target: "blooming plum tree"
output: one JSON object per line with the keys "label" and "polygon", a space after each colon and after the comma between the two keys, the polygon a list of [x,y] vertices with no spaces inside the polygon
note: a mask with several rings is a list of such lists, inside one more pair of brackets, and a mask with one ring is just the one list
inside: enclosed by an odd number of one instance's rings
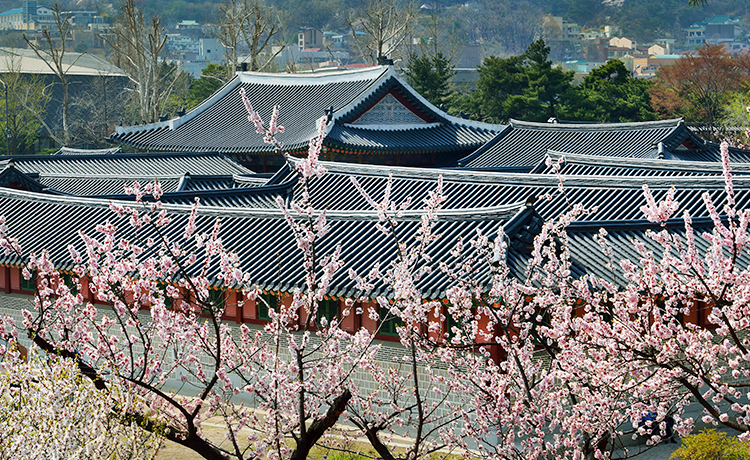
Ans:
{"label": "blooming plum tree", "polygon": [[[2,248],[25,261],[24,277],[38,280],[33,311],[24,311],[24,328],[37,347],[51,355],[71,360],[96,389],[106,394],[122,390],[138,404],[111,406],[112,416],[196,451],[205,458],[306,458],[310,450],[339,419],[357,392],[350,381],[355,369],[367,369],[376,374],[374,336],[365,329],[349,333],[341,330],[339,318],[327,319],[317,310],[339,265],[340,247],[328,255],[317,252],[317,242],[330,230],[325,216],[310,207],[307,181],[325,171],[317,160],[322,143],[323,123],[318,137],[311,142],[309,157],[298,165],[304,193],[288,206],[280,200],[280,216],[288,222],[297,243],[304,268],[304,288],[295,290],[290,303],[268,308],[271,320],[261,332],[244,325],[237,331],[222,321],[225,305],[212,286],[212,282],[224,288],[242,286],[247,300],[264,301],[247,275],[241,272],[237,255],[224,249],[220,236],[220,219],[210,224],[199,216],[197,200],[189,215],[169,214],[158,200],[162,191],[158,183],[125,188],[135,196],[136,205],[110,204],[114,218],[96,227],[96,234],[80,234],[85,251],[68,248],[75,266],[72,282],[68,282],[46,253],[26,254],[4,225],[0,228]],[[284,130],[276,124],[277,108],[267,129],[245,98],[250,119],[267,141],[281,148],[274,135]],[[222,443],[207,439],[202,432],[201,423],[216,416],[226,425],[227,440]],[[79,292],[85,281],[96,302],[87,302]],[[251,398],[257,407],[249,408],[244,404]],[[143,199],[149,193],[155,201]]]}
{"label": "blooming plum tree", "polygon": [[[722,145],[726,203],[719,209],[707,192],[703,197],[711,218],[712,231],[695,232],[691,217],[685,213],[682,225],[672,217],[678,206],[671,192],[658,204],[645,186],[646,205],[641,208],[647,220],[657,225],[632,242],[637,259],[615,260],[605,228],[596,237],[612,272],[612,279],[591,275],[573,276],[569,225],[586,210],[576,205],[560,219],[546,223],[536,242],[525,280],[510,276],[503,234],[491,241],[481,234],[473,243],[480,251],[462,257],[456,267],[443,267],[459,280],[448,294],[450,315],[462,324],[437,354],[452,367],[451,387],[472,399],[464,430],[484,447],[480,452],[488,458],[614,458],[634,455],[616,442],[628,431],[634,436],[646,436],[652,446],[670,434],[671,424],[683,437],[691,431],[697,421],[683,413],[691,403],[703,410],[702,422],[735,429],[746,439],[749,427],[747,396],[741,390],[748,375],[747,350],[748,211],[736,210],[726,144]],[[499,346],[505,359],[492,363],[485,350],[475,350],[480,317],[490,318],[489,326],[481,334],[485,345]],[[492,266],[492,280],[476,279],[477,263]],[[646,414],[653,414],[654,420],[645,422]],[[456,354],[456,348],[473,352]]]}

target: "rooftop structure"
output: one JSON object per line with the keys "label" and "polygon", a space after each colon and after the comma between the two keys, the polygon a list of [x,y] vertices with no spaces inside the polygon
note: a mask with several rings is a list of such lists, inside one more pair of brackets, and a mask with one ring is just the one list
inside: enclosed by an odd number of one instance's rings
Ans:
{"label": "rooftop structure", "polygon": [[[508,126],[493,139],[470,155],[458,161],[459,166],[473,169],[519,171],[529,171],[545,158],[548,150],[552,150],[580,154],[628,158],[658,158],[693,161],[719,161],[719,145],[707,142],[692,132],[681,119],[663,121],[607,124],[554,122],[538,123],[511,120]],[[750,162],[750,152],[740,149],[731,149],[730,162]]]}
{"label": "rooftop structure", "polygon": [[[564,192],[559,191],[559,179],[541,162],[534,167],[535,174],[458,169],[446,170],[331,162],[322,162],[328,173],[311,181],[309,187],[313,208],[334,212],[353,212],[370,209],[370,205],[353,184],[354,179],[376,203],[382,200],[387,183],[391,181],[391,199],[398,204],[412,198],[406,210],[417,211],[442,176],[445,197],[444,210],[481,213],[480,209],[501,207],[519,203],[533,205],[543,220],[555,218],[570,207],[570,203],[579,203],[598,211],[580,217],[580,221],[628,220],[641,218],[640,207],[643,201],[642,185],[647,184],[657,198],[662,198],[673,186],[682,207],[696,217],[707,216],[701,197],[707,191],[715,200],[722,200],[725,192],[720,163],[625,158],[549,152],[554,162],[563,156]],[[109,200],[133,200],[132,196],[125,196],[123,186],[137,180],[142,183],[158,179],[164,192],[161,200],[166,203],[189,205],[199,198],[202,205],[234,209],[254,208],[276,210],[279,199],[286,203],[303,193],[295,168],[297,160],[290,156],[286,166],[272,176],[256,174],[221,154],[116,154],[112,155],[77,155],[0,158],[0,186],[59,195],[71,195]],[[739,207],[750,206],[750,164],[733,165]]]}
{"label": "rooftop structure", "polygon": [[50,156],[35,155],[25,156],[0,157],[0,187],[8,187],[49,193],[82,196],[99,196],[120,195],[124,193],[124,185],[131,185],[135,181],[142,183],[158,180],[164,191],[171,192],[190,190],[217,189],[227,190],[257,186],[263,184],[265,180],[226,156],[219,154],[172,154],[168,153],[148,154],[117,153],[103,154],[85,154],[80,153]]}
{"label": "rooftop structure", "polygon": [[[719,162],[689,161],[679,161],[660,159],[646,159],[611,157],[558,152],[550,150],[547,154],[552,164],[548,166],[545,161],[540,162],[531,172],[537,174],[555,174],[554,164],[558,165],[558,174],[566,175],[584,176],[588,175],[603,176],[718,176],[723,174],[723,165]],[[732,164],[732,175],[745,175],[750,174],[750,164],[746,163]]]}
{"label": "rooftop structure", "polygon": [[[537,165],[538,174],[437,169],[322,162],[328,173],[309,182],[313,205],[318,211],[325,210],[330,230],[315,248],[319,257],[326,257],[341,248],[342,267],[333,275],[325,302],[330,311],[341,312],[344,297],[367,303],[366,297],[393,295],[391,289],[376,280],[374,290],[364,294],[348,274],[351,269],[363,275],[375,266],[387,267],[397,254],[397,240],[411,245],[419,231],[422,201],[442,177],[445,198],[434,231],[440,238],[428,246],[428,257],[418,263],[431,266],[416,283],[427,299],[444,299],[454,280],[437,265],[458,263],[454,249],[459,240],[465,242],[463,256],[470,256],[475,247],[468,243],[480,234],[493,240],[502,233],[507,249],[502,255],[512,277],[524,278],[534,241],[545,222],[570,209],[571,203],[581,203],[590,210],[567,228],[572,275],[595,274],[623,287],[628,282],[606,266],[623,258],[638,259],[632,239],[639,240],[658,257],[661,249],[646,233],[661,226],[644,220],[639,208],[644,202],[642,185],[647,184],[658,201],[676,187],[675,198],[679,203],[678,214],[689,211],[699,252],[708,246],[703,234],[714,227],[701,196],[707,192],[720,209],[726,195],[724,178],[716,173],[721,165],[649,159],[626,159],[549,152],[555,160],[566,154],[570,159],[563,167],[589,163],[591,175],[567,175],[562,193],[559,189],[560,179]],[[78,230],[94,236],[97,224],[108,221],[118,226],[127,226],[128,215],[118,216],[109,205],[133,205],[132,197],[110,192],[103,184],[121,182],[130,178],[104,174],[98,168],[112,162],[116,172],[128,168],[145,176],[157,173],[165,192],[161,200],[172,217],[172,225],[162,230],[164,238],[176,241],[182,233],[196,197],[200,198],[196,232],[211,232],[217,218],[221,220],[220,236],[225,249],[239,256],[241,271],[249,273],[249,285],[277,295],[288,306],[291,294],[306,283],[299,251],[285,214],[278,209],[277,199],[288,201],[302,191],[295,168],[298,160],[290,157],[286,166],[271,178],[258,177],[220,154],[158,154],[150,164],[148,155],[96,154],[47,156],[37,163],[26,157],[0,159],[0,205],[11,233],[28,253],[47,249],[57,268],[68,271],[73,266],[68,244],[84,252]],[[255,303],[239,304],[241,287],[220,285],[218,259],[207,275],[216,288],[226,290],[224,320],[260,324],[268,320]],[[352,182],[354,178],[374,201],[381,201],[387,184],[391,183],[391,198],[397,205],[411,197],[396,228],[396,239],[378,230],[378,216]],[[0,289],[7,294],[31,294],[21,281],[19,262],[13,255],[0,255]],[[738,209],[750,207],[750,165],[735,165],[734,188]],[[351,314],[342,327],[356,330],[362,327],[377,331],[377,323],[362,309]],[[192,161],[210,161],[203,176],[163,174],[194,167]],[[491,277],[489,264],[481,265],[475,279],[489,284]],[[599,229],[606,229],[611,255],[601,249]],[[53,189],[52,180],[66,182],[69,194]],[[139,238],[156,237],[153,229],[143,226]],[[82,295],[87,301],[95,298],[83,282]],[[669,223],[674,234],[682,233],[680,221]],[[696,175],[688,176],[680,167],[697,168]],[[381,331],[379,339],[396,340]],[[742,254],[741,265],[750,257]],[[9,190],[8,185],[25,190]]]}
{"label": "rooftop structure", "polygon": [[[695,211],[704,207],[700,195],[707,190],[718,204],[723,196],[723,178],[652,177],[613,181],[609,177],[584,188],[582,178],[571,185],[569,198],[572,202],[593,201],[610,204],[600,211],[574,223],[568,228],[574,274],[592,273],[611,278],[606,258],[597,241],[600,227],[607,230],[613,251],[613,261],[626,256],[637,257],[631,239],[637,238],[658,249],[645,235],[645,231],[659,229],[660,225],[644,221],[636,209],[644,200],[636,183],[646,183],[660,195],[677,183],[689,187],[678,189],[677,199],[686,210]],[[211,205],[201,207],[196,223],[198,232],[210,232],[216,218],[221,218],[221,236],[226,248],[240,257],[241,269],[250,273],[251,283],[266,291],[290,293],[303,284],[305,279],[293,234],[282,212],[276,209],[251,207],[243,208]],[[94,235],[96,225],[108,220],[116,225],[125,224],[128,216],[119,217],[110,210],[112,200],[51,195],[0,188],[0,204],[10,230],[27,252],[49,250],[51,258],[60,269],[70,269],[73,264],[67,247],[70,243],[82,253],[83,249],[78,230]],[[508,248],[506,260],[515,276],[521,276],[531,252],[534,236],[540,231],[543,220],[564,200],[553,200],[551,207],[546,200],[511,201],[513,196],[504,194],[508,204],[495,205],[473,201],[471,206],[448,206],[438,212],[439,220],[434,231],[442,236],[427,249],[433,264],[454,262],[452,250],[459,239],[470,242],[479,232],[493,240],[501,229],[507,238]],[[377,264],[387,266],[397,255],[394,238],[381,232],[376,225],[378,219],[376,211],[356,207],[348,210],[329,210],[325,213],[331,229],[316,250],[322,256],[332,253],[340,243],[344,264],[331,281],[329,295],[336,298],[361,296],[348,274],[349,268],[364,274]],[[453,280],[436,267],[418,281],[427,298],[443,298]],[[412,242],[420,226],[420,211],[406,209],[397,230],[398,241]],[[166,239],[178,238],[190,213],[191,206],[164,204],[173,217],[173,224],[164,230]],[[454,181],[446,183],[446,193],[465,197],[499,189],[487,188],[487,182],[461,185]],[[736,186],[738,206],[742,208],[750,205],[750,179],[737,178]],[[712,227],[711,219],[699,211],[694,213],[693,223],[700,248],[705,246],[700,233]],[[539,184],[535,188],[520,178],[511,187],[517,189],[516,197],[527,197],[540,189]],[[0,255],[0,265],[15,266],[19,262],[14,255]],[[387,287],[378,285],[369,295],[390,295]],[[209,276],[217,283],[218,266],[212,268]],[[536,175],[544,184],[555,177]],[[152,230],[144,227],[142,237],[152,236]],[[394,186],[403,186],[407,182],[400,178]],[[675,221],[674,230],[680,233],[680,225]],[[506,180],[513,176],[505,173]]]}
{"label": "rooftop structure", "polygon": [[[201,209],[196,222],[198,232],[210,231],[217,217],[221,217],[224,246],[241,257],[242,269],[250,272],[252,282],[266,290],[289,293],[304,282],[304,274],[296,248],[296,242],[282,212],[274,209],[238,209],[206,206]],[[94,235],[96,225],[108,220],[116,225],[126,225],[128,215],[118,218],[110,209],[109,200],[61,197],[0,188],[0,206],[4,211],[7,224],[26,251],[33,252],[48,249],[51,257],[62,270],[74,266],[67,245],[71,244],[84,253],[78,230]],[[329,295],[336,297],[355,296],[359,294],[347,273],[350,268],[365,273],[379,262],[386,265],[397,256],[394,240],[376,229],[377,213],[373,211],[326,213],[332,229],[318,249],[320,254],[328,254],[342,242],[344,266],[334,277]],[[524,240],[522,225],[535,219],[533,209],[520,204],[485,209],[481,214],[464,211],[442,212],[436,231],[452,235],[430,246],[429,253],[437,260],[447,260],[455,243],[454,237],[473,238],[477,231],[492,234],[503,226],[511,237],[518,231]],[[441,298],[452,282],[447,275],[436,270],[418,282],[429,298]],[[190,213],[191,206],[167,205],[175,223],[166,230],[165,238],[177,240]],[[399,230],[399,237],[410,240],[420,227],[419,215],[407,213]],[[19,262],[14,255],[0,255],[0,265],[14,265]],[[387,295],[385,288],[381,286],[373,293]],[[214,278],[219,271],[216,265],[209,276]],[[144,238],[150,231],[144,228]]]}
{"label": "rooftop structure", "polygon": [[316,121],[326,116],[323,158],[346,161],[424,166],[442,166],[454,164],[457,159],[477,149],[501,130],[502,126],[476,122],[450,116],[428,102],[417,93],[390,67],[382,66],[359,70],[313,74],[269,74],[242,72],[203,103],[183,116],[166,121],[139,126],[119,127],[111,137],[112,141],[145,150],[156,151],[219,152],[231,155],[257,171],[274,170],[283,165],[283,159],[255,132],[255,128],[249,121],[239,93],[244,88],[253,106],[264,120],[268,120],[275,105],[280,105],[279,123],[287,129],[279,138],[284,144],[285,151],[297,154],[306,151],[309,140],[317,135]]}

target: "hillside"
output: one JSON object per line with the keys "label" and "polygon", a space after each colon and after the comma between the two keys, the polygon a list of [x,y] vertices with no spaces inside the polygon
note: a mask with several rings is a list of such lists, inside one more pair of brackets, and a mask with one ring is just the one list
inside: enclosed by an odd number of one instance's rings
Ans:
{"label": "hillside", "polygon": [[[750,16],[750,6],[746,0],[710,0],[709,5],[701,8],[690,7],[687,0],[440,0],[424,3],[437,7],[437,11],[450,12],[444,17],[449,18],[456,33],[466,41],[480,41],[485,44],[494,40],[501,42],[510,36],[523,35],[524,24],[544,14],[564,17],[568,21],[593,29],[607,24],[619,27],[622,34],[641,42],[649,42],[656,38],[680,38],[682,28],[713,14],[731,14],[737,16]],[[339,30],[346,28],[345,16],[353,10],[362,8],[366,0],[265,0],[277,10],[286,27],[289,40],[293,40],[293,34],[299,27],[312,26],[324,29]],[[213,22],[221,0],[137,0],[147,15],[161,15],[169,25],[182,20],[195,20],[201,23]],[[95,9],[105,16],[115,15],[117,3],[97,0],[61,0],[60,5],[65,9]],[[21,7],[21,0],[0,0],[0,11]],[[515,47],[504,43],[502,47],[513,53]],[[485,32],[492,32],[498,37],[488,37]],[[39,0],[39,4],[52,3]]]}
{"label": "hillside", "polygon": [[547,12],[586,26],[595,28],[605,23],[609,17],[612,24],[618,26],[624,33],[641,42],[650,41],[659,36],[669,35],[678,36],[682,28],[714,14],[730,14],[741,17],[748,14],[748,3],[744,0],[711,0],[708,6],[699,8],[690,7],[687,0],[536,0],[537,4]]}

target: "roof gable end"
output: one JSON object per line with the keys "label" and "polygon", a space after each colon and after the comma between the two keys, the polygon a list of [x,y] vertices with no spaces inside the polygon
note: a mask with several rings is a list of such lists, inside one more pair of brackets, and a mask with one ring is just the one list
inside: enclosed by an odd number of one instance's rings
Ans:
{"label": "roof gable end", "polygon": [[419,109],[399,92],[392,88],[376,102],[350,123],[357,125],[392,124],[422,124],[434,122],[434,117],[430,117],[430,115]]}

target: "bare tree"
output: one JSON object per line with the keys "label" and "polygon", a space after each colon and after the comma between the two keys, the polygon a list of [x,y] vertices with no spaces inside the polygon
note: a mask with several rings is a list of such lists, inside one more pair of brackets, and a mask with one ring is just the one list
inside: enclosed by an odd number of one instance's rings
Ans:
{"label": "bare tree", "polygon": [[[393,58],[409,35],[410,30],[416,18],[417,10],[415,4],[409,3],[402,6],[395,0],[369,0],[360,15],[352,15],[347,19],[349,27],[352,31],[354,43],[362,58],[376,64],[383,63],[385,58]],[[359,35],[358,32],[364,32],[364,35]]]}
{"label": "bare tree", "polygon": [[121,77],[108,74],[102,71],[96,76],[92,77],[88,85],[88,91],[71,98],[71,135],[74,146],[86,145],[101,148],[107,145],[105,140],[109,133],[114,132],[114,127],[125,123],[127,118],[127,101],[130,95],[123,90],[125,84]]}
{"label": "bare tree", "polygon": [[70,141],[69,118],[69,84],[67,76],[69,71],[76,63],[80,55],[71,60],[65,58],[67,51],[66,42],[71,28],[71,24],[67,14],[61,12],[59,5],[57,3],[52,7],[54,22],[54,30],[46,29],[41,32],[41,43],[36,39],[29,39],[26,34],[22,35],[28,45],[59,79],[63,90],[62,115],[63,138],[65,145],[69,145]]}
{"label": "bare tree", "polygon": [[8,91],[8,98],[7,115],[0,120],[4,125],[4,131],[7,143],[7,153],[12,154],[19,154],[34,153],[33,148],[42,127],[49,132],[50,136],[58,143],[62,143],[62,140],[57,138],[50,127],[46,122],[44,117],[51,97],[42,75],[22,74],[22,58],[11,50],[5,51],[0,78]]}
{"label": "bare tree", "polygon": [[505,36],[503,40],[506,47],[512,54],[517,55],[524,52],[529,45],[541,35],[542,31],[542,11],[529,2],[521,2],[509,11],[503,26]]}
{"label": "bare tree", "polygon": [[141,121],[157,120],[181,73],[179,66],[168,63],[166,59],[166,35],[160,17],[152,17],[149,24],[142,11],[137,7],[134,0],[126,0],[121,7],[121,15],[110,32],[102,37],[113,52],[115,64],[127,74],[133,86],[134,114],[134,122]]}
{"label": "bare tree", "polygon": [[475,4],[467,4],[459,9],[460,13],[456,17],[461,26],[468,42],[481,44],[485,55],[493,55],[506,57],[510,55],[520,55],[531,43],[542,35],[543,13],[541,9],[532,2],[524,1],[498,0],[480,0]]}
{"label": "bare tree", "polygon": [[450,61],[451,61],[460,54],[465,41],[458,35],[455,24],[455,20],[450,16],[446,16],[446,10],[436,2],[430,4],[431,8],[430,13],[426,15],[422,15],[415,21],[415,25],[411,31],[414,38],[410,54],[416,53],[432,57],[436,56],[440,53]]}
{"label": "bare tree", "polygon": [[244,13],[242,10],[242,4],[237,0],[229,0],[219,8],[220,16],[219,22],[215,30],[214,35],[220,42],[224,48],[225,58],[227,66],[227,80],[232,77],[238,64],[242,45],[241,34],[242,36],[242,25],[244,22]]}
{"label": "bare tree", "polygon": [[[249,70],[256,71],[262,70],[280,53],[284,46],[279,40],[282,28],[280,22],[273,9],[262,4],[260,0],[227,0],[220,8],[220,20],[214,36],[224,45],[229,79],[233,74],[235,69],[240,62],[247,62]],[[272,45],[279,45],[275,52],[269,52]]]}

